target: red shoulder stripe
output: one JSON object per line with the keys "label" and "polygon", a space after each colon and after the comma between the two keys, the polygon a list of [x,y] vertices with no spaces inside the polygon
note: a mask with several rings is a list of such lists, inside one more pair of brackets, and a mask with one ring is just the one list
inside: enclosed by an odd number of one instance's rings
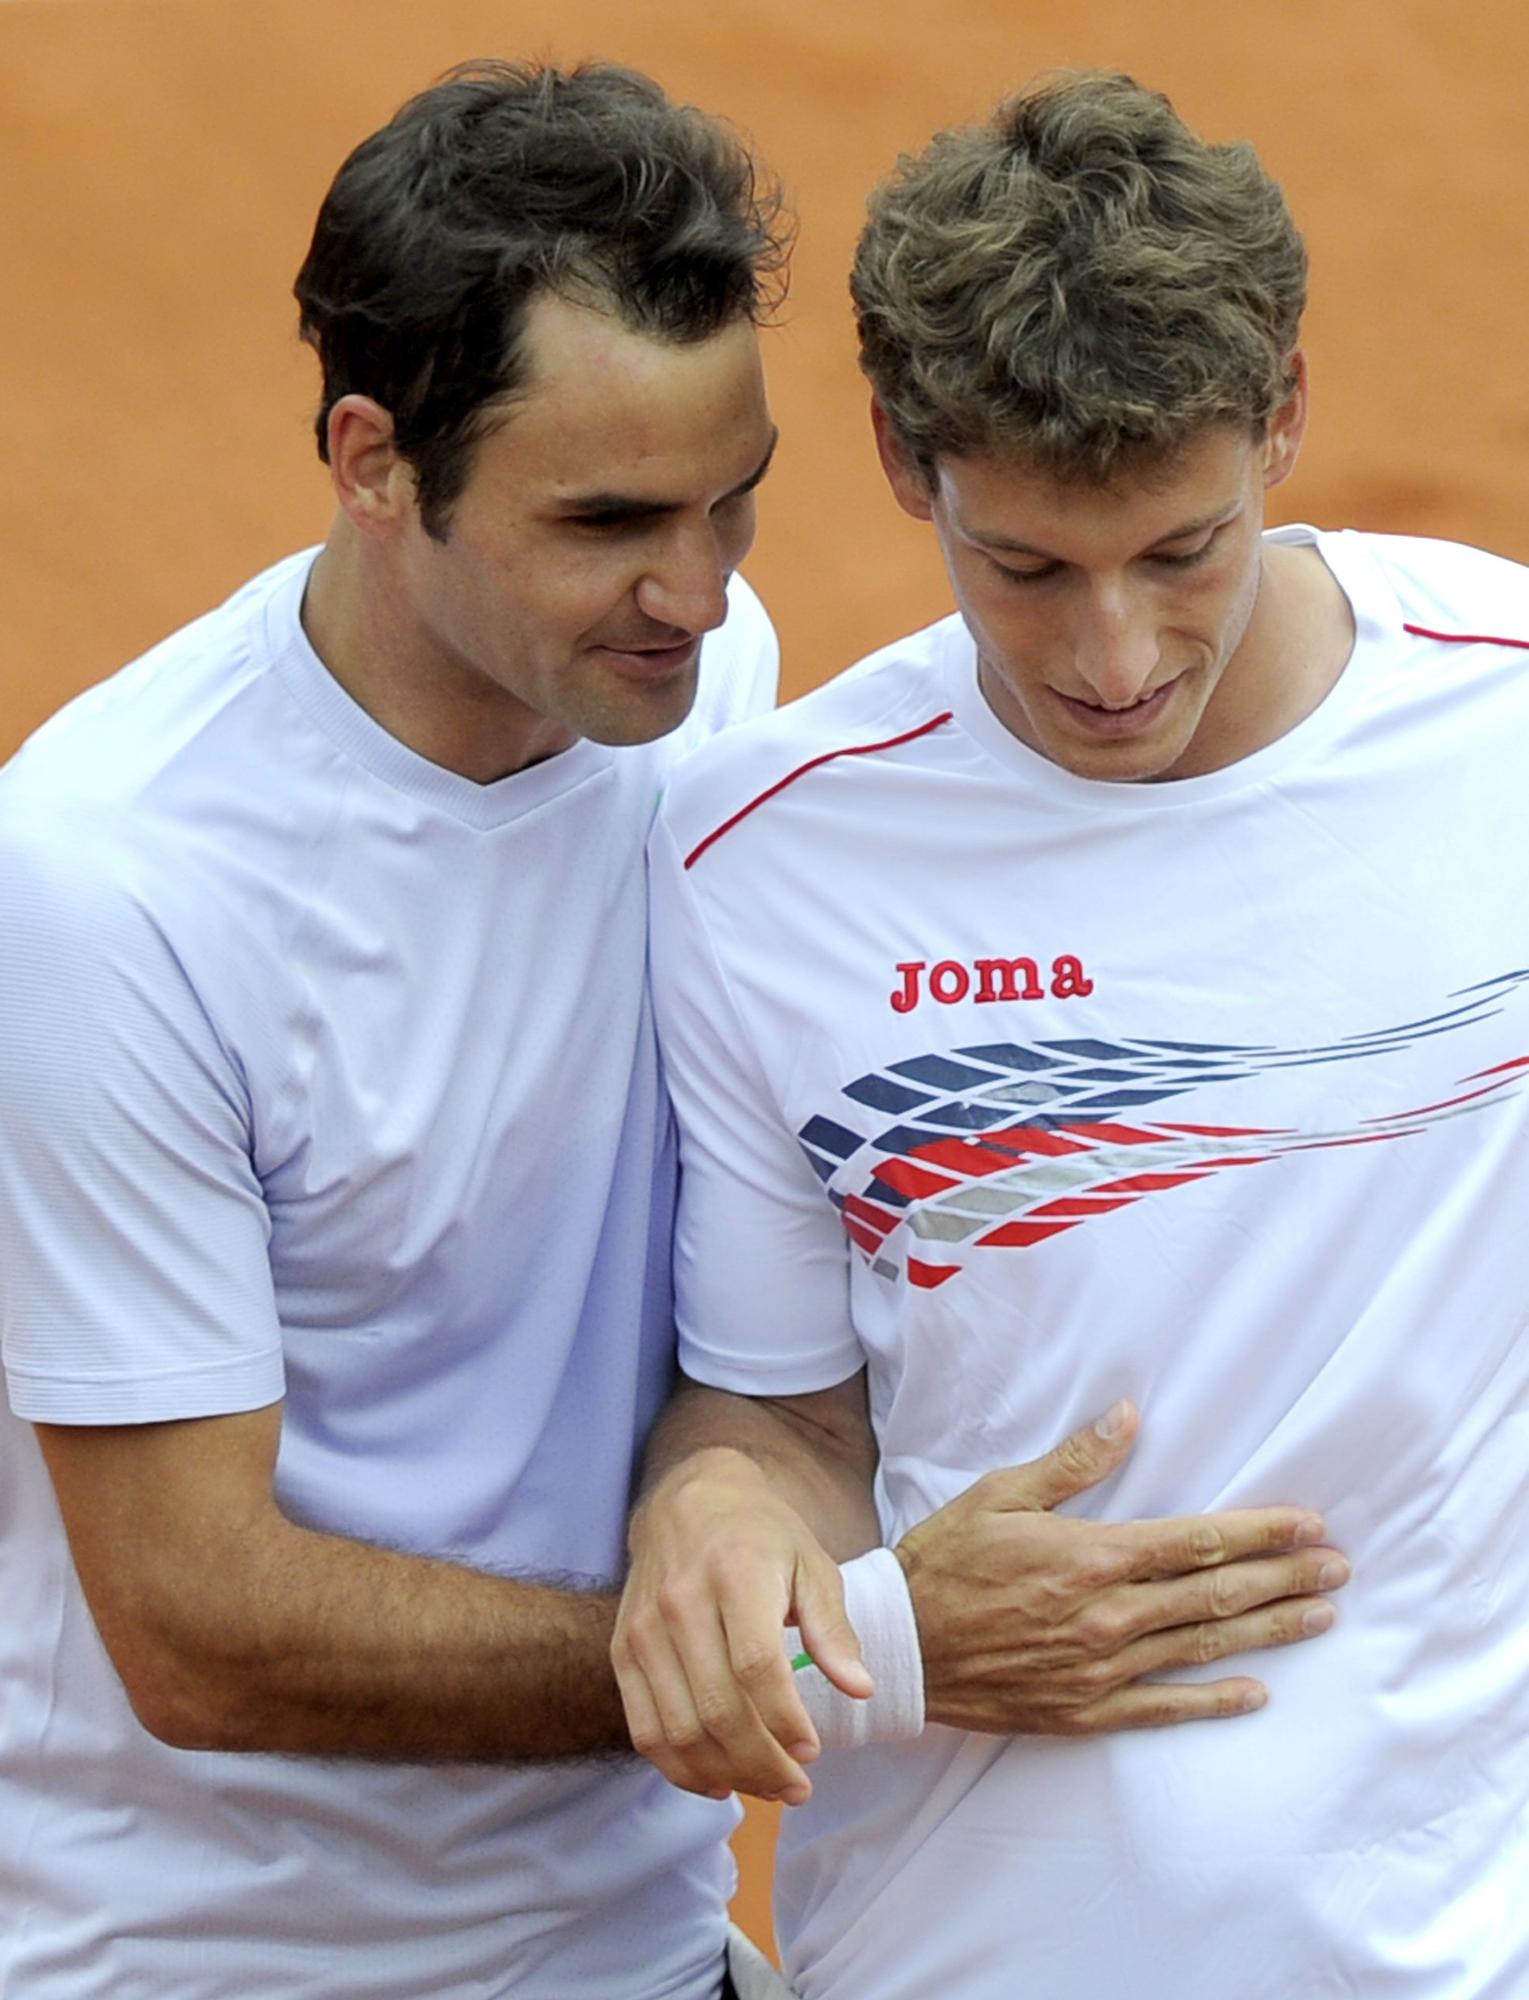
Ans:
{"label": "red shoulder stripe", "polygon": [[705,837],[685,858],[684,869],[689,870],[713,844],[761,806],[808,773],[841,757],[870,755],[893,748],[922,736],[952,720],[953,711],[945,711],[916,727],[891,738],[869,744],[849,746],[820,754],[790,772],[735,812]]}
{"label": "red shoulder stripe", "polygon": [[1408,623],[1403,628],[1409,634],[1448,643],[1483,643],[1529,650],[1529,639],[1507,637],[1499,635],[1442,632]]}

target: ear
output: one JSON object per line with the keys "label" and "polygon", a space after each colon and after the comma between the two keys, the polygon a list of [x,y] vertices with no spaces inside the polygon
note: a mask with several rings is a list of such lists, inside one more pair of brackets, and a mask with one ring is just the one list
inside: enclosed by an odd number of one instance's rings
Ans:
{"label": "ear", "polygon": [[327,443],[331,482],[341,509],[357,529],[371,537],[390,537],[416,513],[413,472],[396,448],[392,415],[368,396],[349,394],[336,400],[327,421]]}
{"label": "ear", "polygon": [[1295,383],[1291,393],[1271,416],[1267,426],[1264,449],[1264,484],[1266,489],[1282,483],[1293,471],[1305,432],[1308,410],[1308,375],[1304,353],[1298,349],[1292,359]]}
{"label": "ear", "polygon": [[880,462],[898,504],[914,518],[927,521],[932,518],[932,494],[922,471],[898,433],[892,420],[878,399],[873,396],[871,406],[873,430]]}

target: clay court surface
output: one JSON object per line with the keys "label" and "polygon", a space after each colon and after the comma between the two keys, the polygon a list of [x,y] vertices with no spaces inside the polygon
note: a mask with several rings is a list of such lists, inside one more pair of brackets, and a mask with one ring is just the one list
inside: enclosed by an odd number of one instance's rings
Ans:
{"label": "clay court surface", "polygon": [[[1286,188],[1313,252],[1313,430],[1297,477],[1276,496],[1279,518],[1458,537],[1528,561],[1529,122],[1522,112],[1529,15],[1515,0],[1060,0],[688,0],[546,0],[0,0],[0,527],[6,604],[0,640],[0,756],[59,704],[280,555],[323,535],[330,509],[308,426],[315,379],[295,337],[289,290],[318,201],[339,158],[405,96],[455,61],[478,54],[610,55],[651,70],[676,94],[727,112],[752,135],[789,187],[802,228],[791,300],[767,350],[782,443],[749,569],[782,630],[787,692],[802,692],[861,652],[949,608],[932,541],[895,511],[874,468],[843,283],[865,190],[901,150],[983,110],[1004,87],[1058,63],[1123,67],[1169,91],[1192,123],[1214,137],[1251,137]],[[756,1816],[742,1835],[745,1922],[766,1935],[769,1820]]]}

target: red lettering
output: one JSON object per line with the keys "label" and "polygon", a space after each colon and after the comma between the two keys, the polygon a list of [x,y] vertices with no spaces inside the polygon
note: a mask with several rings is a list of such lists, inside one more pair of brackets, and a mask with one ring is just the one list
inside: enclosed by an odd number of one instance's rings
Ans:
{"label": "red lettering", "polygon": [[[1044,990],[1040,980],[1036,961],[1026,956],[1011,959],[985,958],[974,961],[979,980],[977,1003],[1001,1001],[1036,1000],[1043,998]],[[1022,975],[1024,984],[1022,990],[1019,983]]]}
{"label": "red lettering", "polygon": [[[978,1004],[1043,1000],[1048,990],[1035,958],[1023,955],[1014,957],[981,957],[969,966],[953,959],[940,960],[930,967],[925,960],[898,962],[896,969],[902,984],[889,995],[891,1008],[902,1015],[913,1011],[922,998],[921,983],[927,972],[929,996],[942,1005],[956,1005],[973,994]],[[1059,999],[1091,996],[1095,986],[1077,955],[1064,954],[1051,961],[1049,993]]]}
{"label": "red lettering", "polygon": [[1087,978],[1080,960],[1073,956],[1062,956],[1055,960],[1052,967],[1053,977],[1051,991],[1054,997],[1087,997],[1094,991],[1094,982]]}
{"label": "red lettering", "polygon": [[918,991],[919,975],[924,971],[926,961],[900,962],[895,969],[902,976],[903,984],[901,992],[894,991],[890,997],[890,1003],[894,1011],[905,1013],[912,1011],[918,1001],[919,995]]}
{"label": "red lettering", "polygon": [[970,977],[965,967],[958,962],[946,960],[935,965],[929,975],[930,990],[933,997],[943,1004],[954,1004],[966,998],[970,988]]}

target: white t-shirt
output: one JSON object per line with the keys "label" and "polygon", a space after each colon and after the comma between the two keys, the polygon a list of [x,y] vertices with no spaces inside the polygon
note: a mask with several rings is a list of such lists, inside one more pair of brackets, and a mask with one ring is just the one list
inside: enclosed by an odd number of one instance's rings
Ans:
{"label": "white t-shirt", "polygon": [[711,2000],[722,1964],[730,1809],[673,1791],[634,1758],[499,1770],[176,1752],[136,1724],[80,1594],[29,1419],[90,1425],[215,1415],[286,1400],[277,1489],[286,1512],[319,1528],[505,1572],[615,1579],[634,1447],[666,1391],[673,1349],[668,1275],[674,1153],[644,987],[643,841],[664,775],[679,750],[770,699],[777,649],[758,600],[735,580],[728,624],[707,643],[696,715],[663,743],[615,751],[589,743],[485,787],[422,760],[372,722],[317,661],[298,620],[311,555],[280,566],[58,715],[0,778],[0,1311],[11,1409],[0,1432],[0,1987],[28,2000],[489,2000]]}
{"label": "white t-shirt", "polygon": [[1289,529],[1276,539],[1317,544],[1354,606],[1357,645],[1325,703],[1279,741],[1228,769],[1176,782],[1126,786],[1079,779],[1023,747],[985,705],[966,629],[950,618],[699,755],[673,785],[653,837],[654,998],[683,1137],[678,1282],[682,1364],[702,1381],[754,1395],[814,1391],[868,1365],[884,1530],[892,1541],[988,1469],[1029,1459],[1127,1394],[1143,1407],[1141,1439],[1121,1473],[1074,1511],[1117,1518],[1289,1501],[1318,1507],[1356,1567],[1331,1635],[1251,1662],[1273,1697],[1254,1717],[1090,1741],[985,1738],[931,1726],[915,1743],[825,1756],[811,1804],[785,1818],[777,1906],[787,1968],[807,2000],[1012,2000],[1015,1994],[1108,2000],[1521,2000],[1529,1991],[1529,1089],[1529,572],[1477,552],[1435,543]]}

